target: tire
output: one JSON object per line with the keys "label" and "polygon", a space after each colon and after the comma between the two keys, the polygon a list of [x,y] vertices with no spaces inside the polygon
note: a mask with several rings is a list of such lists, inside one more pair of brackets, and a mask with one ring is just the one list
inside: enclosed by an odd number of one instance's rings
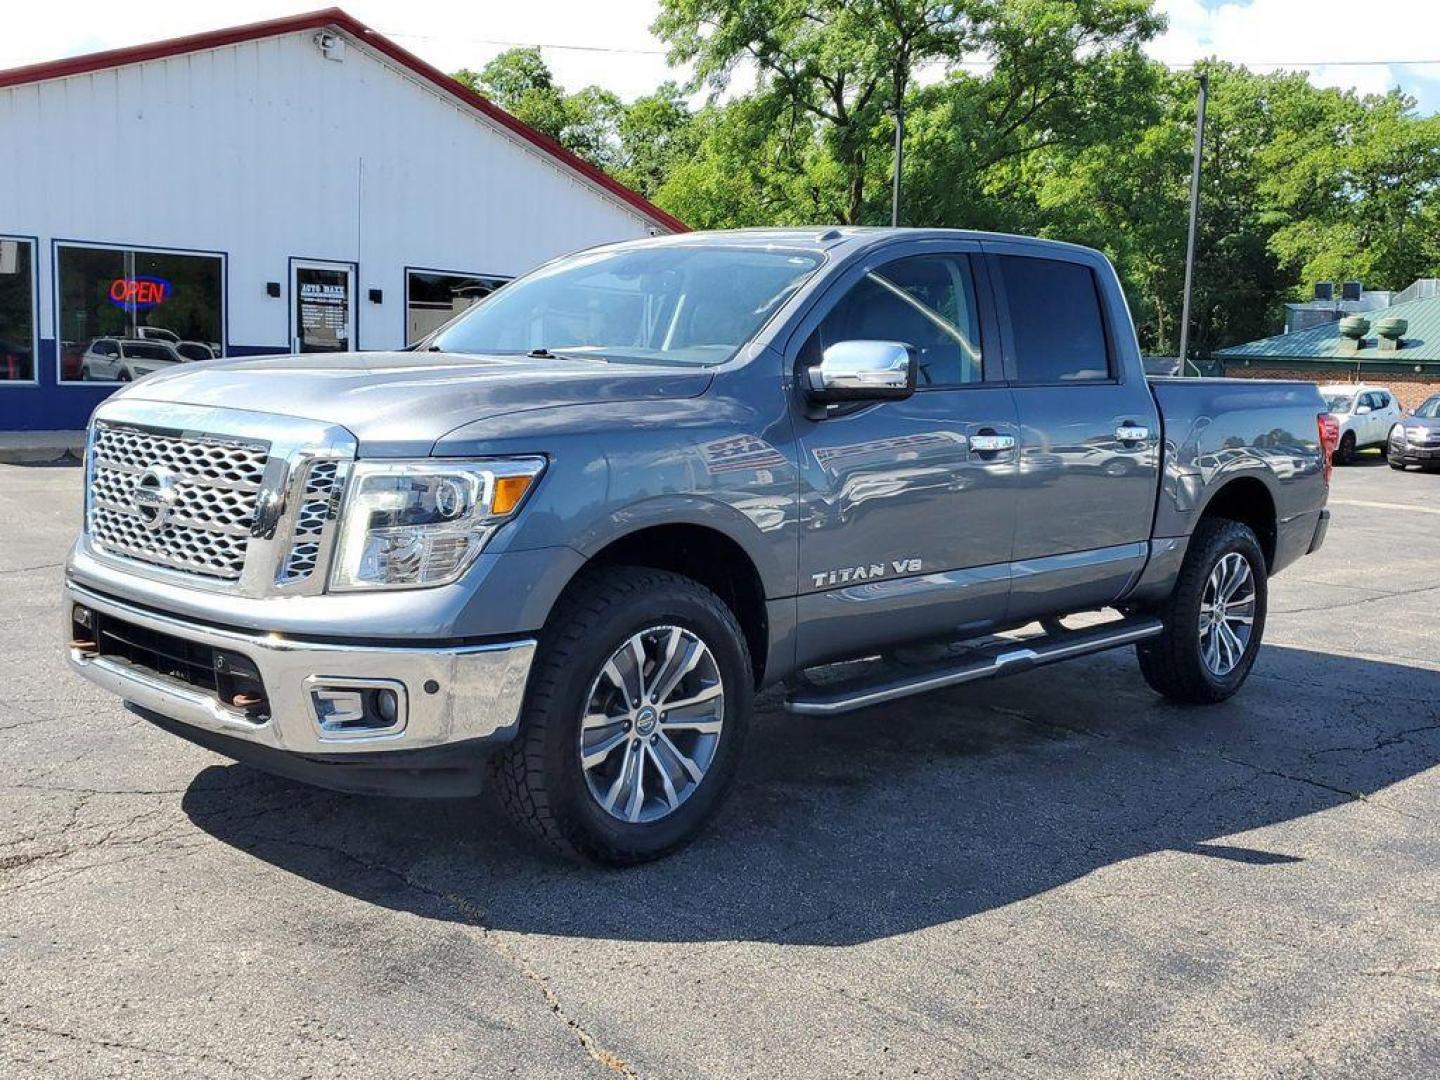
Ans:
{"label": "tire", "polygon": [[117,375],[117,381],[122,382],[132,382],[132,377],[129,372],[122,368]]}
{"label": "tire", "polygon": [[1342,437],[1332,458],[1332,462],[1337,465],[1348,465],[1353,461],[1356,451],[1356,438],[1353,432],[1347,432]]}
{"label": "tire", "polygon": [[[1136,645],[1142,676],[1154,690],[1172,700],[1200,704],[1213,704],[1227,699],[1239,690],[1251,671],[1263,637],[1267,607],[1268,585],[1264,554],[1253,531],[1242,523],[1220,518],[1208,518],[1197,526],[1173,591],[1158,613],[1165,625],[1161,635]],[[1245,562],[1253,587],[1253,603],[1248,607],[1249,630],[1233,666],[1217,671],[1205,657],[1207,639],[1201,629],[1202,606],[1212,586],[1212,577],[1225,560],[1233,567],[1235,555]],[[1235,602],[1245,591],[1243,586],[1236,590],[1229,604],[1236,619],[1247,616],[1247,608]],[[1236,623],[1237,636],[1245,628]],[[1221,668],[1229,657],[1221,657]]]}
{"label": "tire", "polygon": [[[492,787],[505,811],[521,830],[563,856],[582,862],[624,867],[666,856],[692,840],[715,813],[733,780],[749,727],[755,681],[749,651],[735,615],[714,593],[680,574],[644,568],[604,567],[576,583],[559,603],[541,635],[516,738],[492,761]],[[667,712],[626,707],[627,693],[606,674],[611,661],[628,686],[634,670],[628,649],[637,635],[651,668],[638,669],[650,680],[668,670],[661,662],[672,631],[680,638],[673,655],[690,658],[690,637],[709,651],[664,700],[704,696],[718,682],[721,692],[707,715],[721,719],[717,732],[688,731]],[[581,763],[582,739],[596,755],[613,737],[620,743],[588,771]],[[670,752],[685,753],[692,764],[708,761],[697,782]],[[640,761],[640,783],[621,786],[630,761]],[[623,721],[597,725],[581,721],[618,712]],[[631,798],[637,787],[644,793],[637,812]],[[617,806],[609,811],[601,803],[607,792]]]}

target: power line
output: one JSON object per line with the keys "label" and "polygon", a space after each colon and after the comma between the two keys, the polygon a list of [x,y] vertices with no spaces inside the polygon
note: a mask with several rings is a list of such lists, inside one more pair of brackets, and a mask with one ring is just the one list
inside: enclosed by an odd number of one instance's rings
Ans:
{"label": "power line", "polygon": [[439,42],[457,42],[508,47],[548,49],[571,51],[619,54],[649,55],[666,56],[666,50],[582,45],[563,43],[546,43],[463,37],[452,35],[432,35],[387,31],[380,31],[388,37]]}
{"label": "power line", "polygon": [[[600,53],[666,56],[667,50],[611,46],[604,46],[466,37],[454,35],[432,35],[387,30],[382,32],[390,37],[417,40],[557,50]],[[1440,66],[1440,59],[1296,60],[1272,60],[1242,59],[1225,61],[1248,67],[1311,68],[1322,67],[1385,67]],[[1176,71],[1189,71],[1205,64],[1209,60],[1201,60],[1179,63],[1155,60],[1168,69]],[[949,62],[948,66],[984,68],[993,66],[993,62],[982,60],[958,60]]]}

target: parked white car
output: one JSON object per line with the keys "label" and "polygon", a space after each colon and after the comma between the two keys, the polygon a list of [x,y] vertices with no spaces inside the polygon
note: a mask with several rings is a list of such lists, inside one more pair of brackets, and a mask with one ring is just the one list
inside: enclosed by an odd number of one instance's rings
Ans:
{"label": "parked white car", "polygon": [[1329,413],[1336,417],[1340,428],[1340,439],[1334,454],[1334,462],[1342,464],[1352,461],[1357,451],[1372,446],[1379,448],[1383,457],[1386,452],[1390,430],[1404,414],[1395,396],[1388,388],[1363,384],[1332,384],[1319,387]]}
{"label": "parked white car", "polygon": [[187,361],[171,343],[155,340],[139,340],[119,338],[98,338],[91,342],[81,361],[80,378],[86,381],[133,381],[151,373]]}

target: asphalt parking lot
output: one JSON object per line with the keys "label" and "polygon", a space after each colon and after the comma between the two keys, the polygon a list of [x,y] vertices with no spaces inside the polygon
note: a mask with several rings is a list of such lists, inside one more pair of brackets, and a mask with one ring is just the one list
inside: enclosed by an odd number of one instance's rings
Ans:
{"label": "asphalt parking lot", "polygon": [[0,466],[0,1068],[4,1076],[796,1076],[1140,1075],[1435,1076],[1440,1052],[1440,475],[1399,474],[1375,460],[1336,472],[1328,546],[1274,581],[1267,644],[1247,690],[1223,707],[1190,710],[1164,704],[1144,687],[1128,650],[831,720],[761,715],[736,794],[704,839],[670,861],[622,873],[552,863],[511,838],[485,804],[378,800],[335,795],[267,777],[159,732],[65,670],[59,650],[57,605],[62,552],[79,520],[78,469]]}

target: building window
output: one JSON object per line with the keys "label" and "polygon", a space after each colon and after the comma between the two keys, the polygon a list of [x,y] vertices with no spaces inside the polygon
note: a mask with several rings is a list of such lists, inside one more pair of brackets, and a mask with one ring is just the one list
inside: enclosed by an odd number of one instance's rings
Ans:
{"label": "building window", "polygon": [[409,270],[407,274],[407,312],[406,345],[414,344],[502,286],[508,279],[490,276],[480,276],[418,270]]}
{"label": "building window", "polygon": [[224,260],[222,255],[63,244],[56,247],[58,294],[57,333],[61,381],[126,381],[132,370],[105,363],[93,350],[100,339],[154,343],[165,353],[161,367],[224,353]]}
{"label": "building window", "polygon": [[30,240],[0,237],[0,381],[31,381],[35,379],[35,311],[34,243]]}

